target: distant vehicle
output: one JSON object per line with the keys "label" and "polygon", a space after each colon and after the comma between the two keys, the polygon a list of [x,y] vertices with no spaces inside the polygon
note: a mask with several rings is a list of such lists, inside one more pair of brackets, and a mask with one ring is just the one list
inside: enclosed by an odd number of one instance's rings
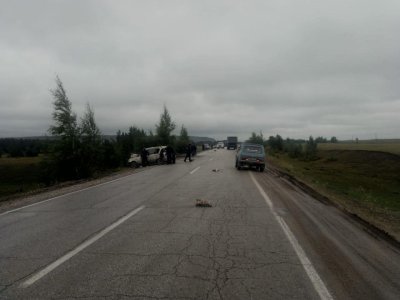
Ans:
{"label": "distant vehicle", "polygon": [[203,148],[204,150],[208,150],[211,149],[210,145],[208,143],[204,143],[206,144],[203,144]]}
{"label": "distant vehicle", "polygon": [[224,148],[224,143],[222,142],[218,142],[216,146],[217,150],[218,149]]}
{"label": "distant vehicle", "polygon": [[250,168],[254,167],[261,172],[263,172],[265,168],[265,153],[263,145],[255,144],[243,143],[238,151],[236,155],[236,159],[235,166],[238,170],[245,166]]}
{"label": "distant vehicle", "polygon": [[[166,162],[167,158],[166,157],[165,150],[166,146],[158,146],[154,147],[149,147],[145,149],[149,152],[148,161],[149,164],[157,164],[162,162]],[[136,168],[142,165],[142,162],[140,154],[132,153],[128,161],[129,165]]]}
{"label": "distant vehicle", "polygon": [[227,137],[227,148],[228,150],[233,149],[234,151],[237,147],[238,139],[236,136],[229,136],[231,137]]}
{"label": "distant vehicle", "polygon": [[150,147],[145,149],[149,152],[148,162],[151,164],[157,164],[163,160],[165,159],[166,161],[166,158],[164,154],[164,149],[167,147],[165,146],[158,146],[154,147]]}

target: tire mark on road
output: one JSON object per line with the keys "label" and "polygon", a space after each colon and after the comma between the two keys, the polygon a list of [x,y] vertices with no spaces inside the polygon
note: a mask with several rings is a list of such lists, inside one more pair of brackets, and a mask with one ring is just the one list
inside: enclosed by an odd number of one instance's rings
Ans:
{"label": "tire mark on road", "polygon": [[307,275],[311,281],[316,291],[322,300],[333,300],[333,298],[329,292],[327,288],[310,261],[301,246],[292,232],[286,223],[278,214],[274,209],[273,203],[255,178],[253,174],[249,172],[251,178],[254,183],[267,204],[271,210],[276,220],[279,224],[283,230],[300,260],[305,271]]}

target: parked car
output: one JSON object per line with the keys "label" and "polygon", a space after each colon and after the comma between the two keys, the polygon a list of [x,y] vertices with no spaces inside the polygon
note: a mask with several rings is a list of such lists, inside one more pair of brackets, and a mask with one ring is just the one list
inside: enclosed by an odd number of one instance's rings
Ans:
{"label": "parked car", "polygon": [[[166,162],[167,159],[165,154],[165,150],[166,146],[158,146],[154,147],[149,147],[145,149],[149,152],[148,161],[149,164],[157,164],[162,162]],[[132,153],[128,161],[129,165],[136,168],[142,165],[142,162],[140,154]]]}
{"label": "parked car", "polygon": [[263,172],[265,168],[265,153],[263,145],[255,144],[243,143],[236,154],[236,158],[235,165],[238,170],[245,166],[251,168],[255,167],[257,169],[261,172]]}
{"label": "parked car", "polygon": [[150,147],[145,149],[149,152],[148,160],[149,164],[157,164],[162,161],[165,157],[165,161],[166,159],[165,155],[159,155],[164,152],[163,150],[167,147],[165,146],[158,146],[154,147]]}
{"label": "parked car", "polygon": [[168,160],[168,154],[167,156],[168,147],[169,146],[165,147],[161,146],[164,148],[161,148],[159,156],[159,160],[158,162],[162,164],[168,163],[175,164],[176,160],[176,154],[173,148],[171,147],[170,146],[171,155],[169,163]]}
{"label": "parked car", "polygon": [[142,165],[141,157],[140,154],[132,153],[128,161],[128,165],[132,167],[137,168]]}

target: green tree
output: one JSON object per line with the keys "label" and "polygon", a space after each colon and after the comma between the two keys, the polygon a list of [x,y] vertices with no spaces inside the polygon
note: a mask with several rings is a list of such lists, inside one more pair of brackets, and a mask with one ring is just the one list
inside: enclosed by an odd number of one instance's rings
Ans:
{"label": "green tree", "polygon": [[117,168],[120,164],[120,158],[117,153],[116,146],[117,145],[115,141],[111,141],[104,139],[102,143],[101,149],[100,160],[100,165],[102,169],[110,169]]}
{"label": "green tree", "polygon": [[92,109],[89,104],[88,102],[86,106],[86,111],[83,118],[81,120],[81,130],[82,138],[92,143],[99,143],[101,140],[101,133],[95,121],[94,113]]}
{"label": "green tree", "polygon": [[306,142],[302,140],[295,140],[288,138],[284,141],[284,152],[287,152],[290,158],[299,158],[303,156],[303,149],[302,145]]}
{"label": "green tree", "polygon": [[54,107],[53,118],[55,124],[50,126],[49,131],[52,135],[59,138],[53,150],[53,154],[51,160],[55,175],[59,179],[70,179],[79,177],[79,159],[78,154],[80,131],[77,125],[77,117],[71,108],[72,105],[68,97],[60,79],[57,75],[56,80],[56,89],[50,91],[55,99],[53,103]]}
{"label": "green tree", "polygon": [[151,134],[148,136],[145,131],[134,126],[131,126],[127,132],[121,132],[121,130],[118,131],[117,134],[115,146],[115,153],[118,158],[120,165],[124,166],[128,165],[129,156],[133,153],[140,153],[141,149],[145,147],[153,146],[155,141],[155,137]]}
{"label": "green tree", "polygon": [[129,129],[129,135],[132,145],[133,152],[139,153],[144,146],[145,148],[147,141],[146,142],[147,137],[146,132],[142,129],[140,129],[134,126],[131,126]]}
{"label": "green tree", "polygon": [[306,142],[304,154],[306,160],[313,160],[317,159],[317,144],[316,140],[314,140],[312,136],[310,136],[308,141]]}
{"label": "green tree", "polygon": [[272,152],[279,152],[283,151],[284,145],[283,139],[280,135],[276,135],[276,137],[272,136],[270,136],[268,141],[268,145],[270,148]]}
{"label": "green tree", "polygon": [[338,143],[338,139],[334,136],[332,136],[330,140],[331,143]]}
{"label": "green tree", "polygon": [[131,139],[129,135],[129,133],[121,132],[120,129],[117,133],[116,142],[116,152],[119,159],[119,161],[120,165],[125,166],[127,165],[128,161],[129,158],[133,150],[133,147]]}
{"label": "green tree", "polygon": [[187,129],[182,125],[179,138],[176,147],[176,151],[179,153],[184,153],[186,150],[186,148],[190,141]]}
{"label": "green tree", "polygon": [[318,136],[315,140],[316,143],[326,143],[329,141],[327,139],[321,136],[319,138]]}
{"label": "green tree", "polygon": [[61,81],[57,75],[56,80],[57,88],[50,91],[55,99],[53,103],[54,107],[54,111],[52,115],[55,125],[51,125],[49,131],[53,136],[58,136],[65,140],[66,139],[73,143],[77,139],[79,131],[77,124],[77,117],[75,113],[71,109],[72,105],[66,94],[66,92]]}
{"label": "green tree", "polygon": [[247,141],[247,142],[256,144],[260,144],[262,145],[264,144],[264,140],[262,132],[260,130],[260,134],[258,134],[258,135],[254,132],[253,131],[251,136]]}
{"label": "green tree", "polygon": [[156,125],[156,132],[161,144],[168,145],[171,141],[171,133],[175,128],[176,126],[171,117],[168,111],[166,106],[164,104],[164,109],[162,114],[160,115],[160,119],[159,124]]}
{"label": "green tree", "polygon": [[180,135],[180,139],[179,137],[180,141],[181,141],[187,144],[189,143],[189,137],[187,129],[182,124]]}
{"label": "green tree", "polygon": [[101,133],[95,121],[94,113],[89,104],[87,104],[86,109],[84,116],[81,120],[80,130],[81,138],[80,161],[80,172],[82,177],[87,177],[92,176],[94,172],[98,169],[100,165],[101,147],[102,146],[101,139]]}

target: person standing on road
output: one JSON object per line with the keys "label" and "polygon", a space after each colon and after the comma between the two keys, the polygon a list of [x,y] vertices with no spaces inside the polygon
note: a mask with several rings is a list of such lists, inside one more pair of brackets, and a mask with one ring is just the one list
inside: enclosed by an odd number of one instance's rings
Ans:
{"label": "person standing on road", "polygon": [[191,153],[192,157],[196,156],[197,152],[197,148],[195,144],[191,146]]}
{"label": "person standing on road", "polygon": [[141,152],[141,156],[142,166],[145,167],[148,165],[148,159],[149,153],[147,149],[145,148],[143,148]]}
{"label": "person standing on road", "polygon": [[175,163],[175,153],[173,148],[172,148],[169,144],[166,148],[167,164]]}
{"label": "person standing on road", "polygon": [[165,151],[167,150],[163,149],[160,151],[159,158],[159,163],[162,164],[166,161],[164,161],[165,155]]}
{"label": "person standing on road", "polygon": [[186,159],[189,159],[190,163],[192,161],[191,157],[192,151],[192,145],[189,143],[186,149],[186,155],[184,159],[184,162],[186,162]]}

